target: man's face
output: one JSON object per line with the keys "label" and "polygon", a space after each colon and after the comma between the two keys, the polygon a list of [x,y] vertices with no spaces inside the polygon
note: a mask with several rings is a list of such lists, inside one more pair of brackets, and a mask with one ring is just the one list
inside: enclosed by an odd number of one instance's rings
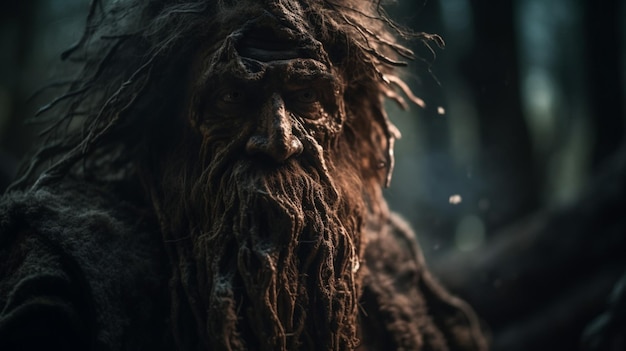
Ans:
{"label": "man's face", "polygon": [[237,138],[242,143],[236,146],[247,155],[258,160],[258,164],[278,165],[307,151],[317,153],[328,147],[327,143],[340,133],[345,113],[342,102],[342,84],[319,43],[301,38],[294,31],[262,18],[230,34],[217,51],[209,51],[205,56],[201,55],[197,64],[202,73],[195,84],[194,105],[195,109],[193,124],[205,137],[218,144],[220,139],[227,143]]}
{"label": "man's face", "polygon": [[215,91],[209,99],[209,109],[205,112],[208,118],[230,123],[234,128],[253,130],[245,145],[245,151],[248,155],[263,157],[267,162],[282,163],[291,157],[300,155],[304,148],[302,139],[309,136],[313,137],[318,133],[327,134],[338,127],[331,118],[338,113],[337,98],[338,89],[335,79],[321,63],[311,59],[292,59],[260,62],[243,57],[242,61],[246,67],[256,71],[240,76],[232,76],[230,71],[220,78],[224,85]]}

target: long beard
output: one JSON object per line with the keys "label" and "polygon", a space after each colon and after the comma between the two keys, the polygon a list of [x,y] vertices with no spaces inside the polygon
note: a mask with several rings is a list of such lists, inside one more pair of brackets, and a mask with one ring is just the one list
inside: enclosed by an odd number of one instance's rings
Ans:
{"label": "long beard", "polygon": [[[271,168],[248,159],[231,163],[212,160],[209,168],[205,169],[181,197],[167,226],[172,232],[165,237],[176,246],[170,250],[174,262],[172,287],[174,324],[181,320],[186,310],[194,319],[197,338],[206,348],[221,350],[345,350],[357,347],[357,321],[360,286],[359,262],[362,256],[361,233],[365,214],[361,187],[352,175],[344,180],[338,175],[334,177],[318,162],[293,161]],[[187,334],[188,323],[181,322],[174,329],[175,334]],[[342,169],[343,174],[351,174],[350,170]],[[179,337],[179,347],[186,342]]]}

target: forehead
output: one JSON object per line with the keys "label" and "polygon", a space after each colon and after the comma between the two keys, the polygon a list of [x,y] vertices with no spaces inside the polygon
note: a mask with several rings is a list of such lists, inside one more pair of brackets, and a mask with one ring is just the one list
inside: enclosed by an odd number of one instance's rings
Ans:
{"label": "forehead", "polygon": [[222,6],[218,5],[213,16],[211,16],[211,20],[217,22],[221,28],[231,31],[246,27],[250,27],[258,31],[264,28],[273,27],[280,27],[302,34],[310,31],[310,23],[307,16],[307,11],[300,6],[300,1],[291,0],[271,1],[255,1],[245,0],[243,1],[235,1],[235,5],[226,5]]}
{"label": "forehead", "polygon": [[288,16],[284,13],[271,12],[256,5],[234,18],[227,16],[222,17],[220,22],[225,22],[220,31],[212,33],[207,39],[205,47],[199,50],[196,62],[196,72],[200,71],[199,81],[215,80],[221,76],[226,79],[231,78],[239,78],[249,80],[261,80],[269,74],[285,81],[312,78],[319,75],[332,74],[332,65],[322,43],[315,38],[309,24],[302,18],[301,12]]}
{"label": "forehead", "polygon": [[306,11],[302,9],[298,1],[287,0],[278,5],[266,1],[264,6],[256,1],[248,1],[238,2],[235,7],[225,7],[214,16],[218,29],[209,34],[209,41],[219,43],[227,37],[237,41],[237,48],[243,56],[253,57],[262,60],[274,59],[270,54],[259,52],[263,50],[268,51],[281,52],[284,58],[306,57],[315,58],[322,46],[315,34],[320,30],[315,30],[313,24],[309,20]]}

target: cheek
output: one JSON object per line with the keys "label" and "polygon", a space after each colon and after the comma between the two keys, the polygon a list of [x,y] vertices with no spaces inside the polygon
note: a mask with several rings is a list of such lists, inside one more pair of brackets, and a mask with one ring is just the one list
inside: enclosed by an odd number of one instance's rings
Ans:
{"label": "cheek", "polygon": [[200,167],[208,167],[216,162],[221,163],[229,159],[239,158],[244,152],[245,145],[250,128],[245,126],[233,126],[226,123],[214,121],[207,121],[194,128],[194,134],[198,139],[197,143],[192,143],[197,147],[187,150],[192,153],[198,153],[200,162]]}
{"label": "cheek", "polygon": [[326,145],[327,143],[337,139],[343,131],[343,119],[341,113],[330,114],[321,108],[318,116],[315,120],[305,119],[303,125],[307,133],[322,145]]}
{"label": "cheek", "polygon": [[205,115],[195,126],[191,125],[200,133],[204,142],[210,142],[231,141],[243,138],[250,133],[253,128],[253,124],[251,119],[244,119],[238,116],[225,116]]}

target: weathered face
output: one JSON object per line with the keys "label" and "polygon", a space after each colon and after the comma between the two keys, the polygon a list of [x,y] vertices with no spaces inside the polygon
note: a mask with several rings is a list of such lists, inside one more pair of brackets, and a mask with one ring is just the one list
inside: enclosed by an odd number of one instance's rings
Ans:
{"label": "weathered face", "polygon": [[174,252],[174,277],[183,288],[174,290],[174,299],[185,299],[198,329],[197,336],[207,347],[268,350],[323,349],[352,349],[357,343],[357,306],[360,288],[361,233],[365,215],[361,181],[358,176],[356,162],[349,150],[344,150],[343,128],[346,116],[343,101],[343,86],[320,44],[305,33],[286,28],[271,16],[264,14],[230,33],[225,39],[200,52],[195,63],[188,112],[189,135],[171,156],[193,160],[182,164],[173,159],[162,184],[182,184],[183,188],[164,187],[165,199],[172,199],[167,239],[179,246]]}
{"label": "weathered face", "polygon": [[307,151],[317,154],[330,147],[329,142],[339,135],[345,115],[342,99],[342,83],[336,72],[334,72],[320,43],[284,27],[265,15],[231,34],[215,52],[213,47],[199,58],[197,65],[202,73],[194,88],[192,125],[202,133],[204,138],[216,144],[236,140],[241,142],[235,147],[268,166],[280,164]]}

